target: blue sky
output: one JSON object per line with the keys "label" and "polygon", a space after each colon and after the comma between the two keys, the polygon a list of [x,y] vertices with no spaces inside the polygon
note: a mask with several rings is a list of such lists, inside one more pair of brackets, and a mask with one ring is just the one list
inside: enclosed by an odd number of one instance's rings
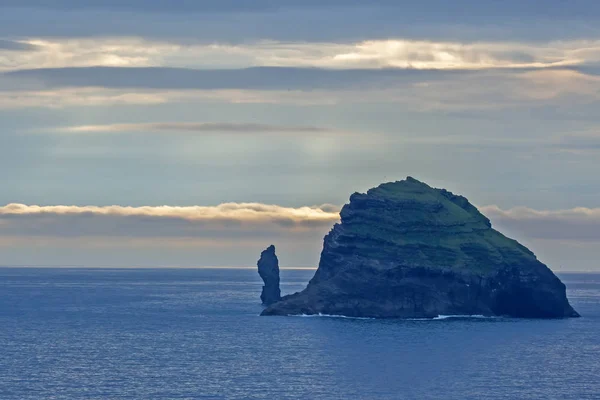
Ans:
{"label": "blue sky", "polygon": [[315,266],[323,237],[336,217],[336,210],[355,192],[410,175],[464,195],[488,214],[495,226],[526,244],[554,270],[596,270],[600,237],[600,32],[600,5],[594,1],[512,1],[325,1],[81,1],[5,0],[0,5],[0,179],[0,265],[168,266],[253,265],[261,249],[275,242],[284,266]]}

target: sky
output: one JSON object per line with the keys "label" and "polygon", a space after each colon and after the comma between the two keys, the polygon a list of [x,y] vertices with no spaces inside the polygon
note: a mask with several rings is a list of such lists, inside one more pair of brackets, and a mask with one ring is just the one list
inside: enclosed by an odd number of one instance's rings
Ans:
{"label": "sky", "polygon": [[495,228],[525,244],[554,271],[600,271],[600,23],[600,3],[594,0],[502,1],[276,0],[169,0],[1,0],[0,9],[0,265],[130,267],[253,266],[265,247],[274,243],[283,267],[316,267],[324,235],[338,219],[339,210],[352,193],[410,176],[465,196],[490,218]]}

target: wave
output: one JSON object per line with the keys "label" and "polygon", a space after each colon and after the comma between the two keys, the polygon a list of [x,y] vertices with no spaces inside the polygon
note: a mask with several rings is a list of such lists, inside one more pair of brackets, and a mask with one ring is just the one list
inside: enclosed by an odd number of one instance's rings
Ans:
{"label": "wave", "polygon": [[411,321],[435,321],[451,319],[495,319],[500,317],[495,316],[473,315],[440,315],[430,318],[406,318],[402,320]]}
{"label": "wave", "polygon": [[433,318],[433,320],[441,320],[454,318],[461,319],[489,319],[500,318],[495,316],[474,315],[437,315],[439,316]]}
{"label": "wave", "polygon": [[[457,319],[495,319],[500,317],[495,316],[473,315],[438,315],[437,317],[429,318],[398,318],[399,320],[414,321],[432,321],[436,320]],[[355,317],[342,315],[328,314],[319,313],[317,314],[291,314],[287,316],[296,317],[310,317],[339,318],[346,319],[369,320],[375,320],[379,318],[367,317]]]}
{"label": "wave", "polygon": [[342,315],[338,315],[328,314],[319,313],[317,314],[301,314],[289,315],[287,316],[300,317],[315,317],[336,318],[351,319],[366,320],[373,320],[377,318],[367,317],[355,317]]}

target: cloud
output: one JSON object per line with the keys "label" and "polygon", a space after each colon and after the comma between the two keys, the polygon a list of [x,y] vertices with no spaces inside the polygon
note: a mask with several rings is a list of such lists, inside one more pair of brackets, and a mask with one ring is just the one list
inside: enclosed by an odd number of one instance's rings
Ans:
{"label": "cloud", "polygon": [[[452,71],[398,70],[335,70],[304,68],[263,67],[228,70],[198,70],[156,67],[146,68],[92,67],[88,68],[70,68],[23,70],[0,74],[0,106],[11,108],[40,105],[50,107],[78,105],[129,104],[158,104],[168,102],[177,102],[215,100],[232,103],[261,103],[334,104],[340,102],[362,102],[368,92],[410,85],[417,81],[425,80],[429,82],[465,73]],[[347,93],[334,93],[343,90]]]}
{"label": "cloud", "polygon": [[435,110],[487,110],[533,106],[559,105],[562,109],[578,107],[600,101],[600,77],[569,69],[468,71],[389,69],[336,70],[308,68],[262,67],[228,70],[196,70],[172,68],[140,68],[92,67],[88,68],[66,68],[16,71],[0,75],[0,108],[88,106],[119,104],[153,104],[214,101],[226,103],[276,103],[306,105],[322,105],[384,102],[401,104],[408,110],[424,111]]}
{"label": "cloud", "polygon": [[285,126],[251,123],[185,122],[156,122],[152,123],[109,124],[103,125],[89,125],[65,127],[56,129],[57,131],[79,133],[114,132],[169,132],[178,131],[185,132],[212,133],[216,132],[225,133],[322,133],[331,132],[329,129],[309,126]]}
{"label": "cloud", "polygon": [[600,98],[600,75],[595,74],[600,61],[600,40],[579,40],[541,43],[432,41],[405,39],[373,40],[350,43],[257,41],[236,44],[183,42],[126,37],[113,38],[25,39],[18,43],[34,47],[34,52],[0,51],[0,107],[5,108],[127,104],[158,104],[177,102],[214,100],[233,103],[331,104],[382,101],[400,103],[412,110],[494,109],[534,104],[558,103],[566,98],[570,104],[595,101]]}
{"label": "cloud", "polygon": [[480,211],[491,219],[496,229],[517,233],[521,236],[530,239],[568,240],[579,241],[600,241],[600,208],[585,208],[581,207],[563,210],[537,210],[525,207],[518,207],[507,210],[503,210],[495,205],[480,207]]}
{"label": "cloud", "polygon": [[548,146],[562,151],[578,153],[587,153],[600,151],[600,130],[593,130],[591,131],[578,132],[561,135],[554,138],[548,145]]}
{"label": "cloud", "polygon": [[[9,90],[0,90],[0,109],[13,109],[39,107],[53,109],[68,107],[91,107],[129,105],[149,105],[180,101],[193,98],[188,91],[176,93],[165,91],[114,89],[81,87],[83,88],[60,88],[45,90],[41,89]],[[209,97],[205,94],[196,96],[199,100]]]}
{"label": "cloud", "polygon": [[294,208],[256,203],[226,203],[216,206],[194,206],[186,207],[164,206],[155,207],[95,206],[40,206],[17,204],[10,204],[0,208],[0,236],[57,236],[62,237],[91,236],[169,237],[251,237],[257,235],[274,235],[278,232],[298,233],[326,229],[339,219],[337,209],[330,205]]}
{"label": "cloud", "polygon": [[[413,110],[425,110],[474,111],[506,109],[516,110],[527,107],[560,106],[554,113],[569,109],[575,109],[579,112],[584,111],[579,107],[600,101],[600,76],[587,74],[575,69],[552,69],[516,71],[481,71],[451,75],[443,75],[431,80],[428,76],[416,77],[410,84],[404,83],[401,87],[393,85],[387,89],[379,89],[379,96],[387,95],[388,101],[402,103]],[[363,99],[369,98],[370,91],[367,89]]]}
{"label": "cloud", "polygon": [[[347,102],[362,102],[374,98],[373,93],[367,97],[365,91],[359,92],[320,90],[267,90],[221,89],[208,90],[194,89],[169,89],[125,88],[119,89],[96,87],[74,87],[43,89],[43,88],[19,90],[8,88],[2,89],[3,83],[0,77],[0,109],[14,109],[39,107],[43,108],[56,109],[68,107],[94,107],[128,105],[152,105],[172,103],[204,103],[247,104],[282,104],[305,105],[332,105]],[[15,86],[15,81],[6,84]]]}
{"label": "cloud", "polygon": [[32,51],[25,53],[3,52],[0,45],[0,71],[37,68],[85,67],[94,66],[157,66],[165,63],[165,57],[171,57],[174,62],[177,58],[186,57],[190,58],[194,55],[200,55],[196,52],[190,52],[188,47],[181,45],[159,41],[150,41],[138,38],[123,37],[102,39],[82,38],[55,39],[33,38],[20,41],[20,46],[28,46]]}
{"label": "cloud", "polygon": [[586,97],[595,100],[599,98],[600,90],[600,75],[588,74],[576,70],[562,69],[555,70],[533,71],[529,71],[516,76],[517,81],[513,92],[515,97],[528,98],[534,100],[546,100],[568,95],[577,95]]}
{"label": "cloud", "polygon": [[262,67],[239,69],[212,69],[208,70],[156,67],[125,68],[117,67],[90,67],[88,68],[65,68],[22,70],[5,73],[4,77],[30,86],[37,85],[41,89],[68,87],[99,87],[117,89],[128,88],[143,89],[216,90],[229,89],[264,90],[316,89],[354,87],[367,83],[379,82],[383,86],[386,80],[393,79],[397,82],[404,80],[411,81],[417,77],[434,79],[443,75],[434,71],[402,70],[345,70],[341,71],[309,68]]}
{"label": "cloud", "polygon": [[29,46],[32,52],[3,52],[0,41],[0,71],[9,71],[45,68],[102,67],[164,67],[202,69],[265,67],[290,67],[344,69],[379,69],[383,68],[461,70],[544,68],[597,64],[600,60],[600,40],[579,40],[533,44],[514,42],[471,42],[416,40],[405,38],[351,42],[303,42],[261,41],[237,43],[153,40],[136,37],[110,37],[106,38],[74,38],[64,39],[30,38],[19,42],[19,46]]}
{"label": "cloud", "polygon": [[[440,42],[405,40],[374,40],[355,44],[353,50],[333,55],[327,62],[327,66],[338,66],[350,65],[354,67],[371,68],[384,67],[426,69],[475,69],[524,68],[544,68],[579,64],[587,62],[585,56],[577,50],[584,44],[575,42],[567,44],[540,46],[515,43],[472,43]],[[588,58],[596,59],[600,53],[600,43],[595,42],[586,46]]]}

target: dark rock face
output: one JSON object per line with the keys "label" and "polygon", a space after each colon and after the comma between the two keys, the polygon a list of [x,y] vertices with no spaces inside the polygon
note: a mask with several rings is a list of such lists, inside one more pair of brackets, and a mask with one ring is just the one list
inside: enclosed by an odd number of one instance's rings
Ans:
{"label": "dark rock face", "polygon": [[275,251],[275,247],[272,245],[261,253],[261,256],[258,262],[258,272],[264,283],[261,295],[261,300],[264,305],[270,305],[281,300],[280,288],[280,281],[278,260]]}
{"label": "dark rock face", "polygon": [[579,316],[567,301],[564,284],[524,246],[492,229],[490,221],[463,197],[455,195],[443,189],[435,189],[410,177],[403,181],[383,184],[363,194],[355,193],[341,211],[341,223],[335,225],[325,239],[318,270],[304,291],[288,296],[264,310],[262,315],[322,314],[383,318],[431,318],[441,315],[496,315],[529,318],[562,318]]}

